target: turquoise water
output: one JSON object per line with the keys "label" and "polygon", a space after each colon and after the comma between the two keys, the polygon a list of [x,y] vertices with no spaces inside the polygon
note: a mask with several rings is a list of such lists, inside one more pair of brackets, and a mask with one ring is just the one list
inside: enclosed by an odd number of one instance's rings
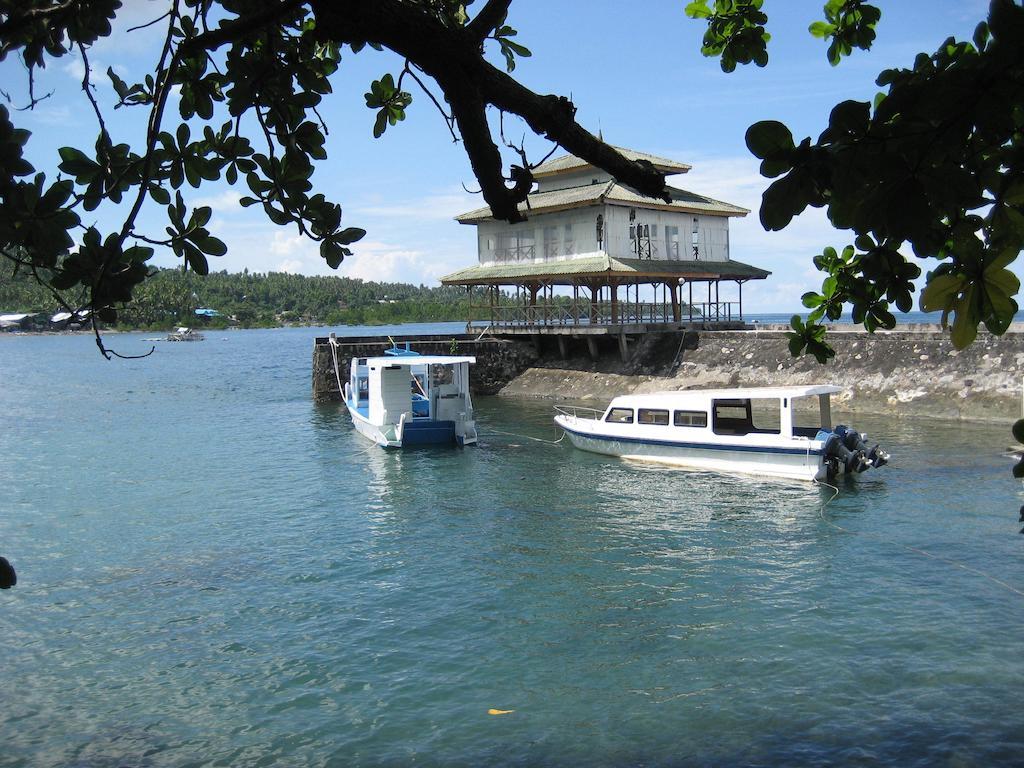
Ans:
{"label": "turquoise water", "polygon": [[[310,398],[311,329],[209,333],[200,344],[164,344],[147,360],[105,362],[85,336],[0,337],[0,552],[18,567],[19,585],[0,595],[0,766],[364,766],[1015,765],[1024,750],[1024,542],[1015,519],[1023,496],[998,449],[1008,442],[1006,428],[858,418],[894,454],[893,466],[862,476],[822,510],[831,491],[810,487],[637,466],[507,434],[553,439],[549,405],[478,398],[480,446],[464,450],[386,453],[361,440],[337,405],[314,405]],[[138,334],[107,339],[120,352],[148,350]]]}

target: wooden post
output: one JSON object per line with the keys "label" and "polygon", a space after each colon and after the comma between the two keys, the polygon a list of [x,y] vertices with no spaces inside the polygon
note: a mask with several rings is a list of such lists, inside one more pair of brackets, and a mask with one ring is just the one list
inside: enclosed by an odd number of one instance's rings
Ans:
{"label": "wooden post", "polygon": [[560,358],[564,360],[567,356],[567,348],[565,338],[563,334],[558,334],[557,339]]}
{"label": "wooden post", "polygon": [[598,358],[598,351],[595,339],[591,334],[586,335],[586,339],[588,350],[590,356],[592,361],[597,362]]}
{"label": "wooden post", "polygon": [[616,280],[612,279],[609,283],[611,298],[611,322],[613,325],[618,323],[618,300],[617,291],[618,285]]}
{"label": "wooden post", "polygon": [[738,281],[739,293],[739,319],[741,320],[743,319],[742,298],[742,286],[744,281]]}
{"label": "wooden post", "polygon": [[530,282],[525,285],[528,292],[527,321],[532,325],[536,319],[536,308],[537,296],[542,285],[538,282]]}
{"label": "wooden post", "polygon": [[669,284],[673,322],[678,323],[681,321],[681,310],[678,292],[679,287],[678,282],[673,282]]}
{"label": "wooden post", "polygon": [[619,347],[621,359],[623,363],[627,362],[629,357],[628,344],[625,333],[619,332]]}
{"label": "wooden post", "polygon": [[592,325],[596,325],[598,321],[598,296],[600,289],[600,282],[596,279],[590,281],[588,286],[591,293],[590,310],[590,322]]}

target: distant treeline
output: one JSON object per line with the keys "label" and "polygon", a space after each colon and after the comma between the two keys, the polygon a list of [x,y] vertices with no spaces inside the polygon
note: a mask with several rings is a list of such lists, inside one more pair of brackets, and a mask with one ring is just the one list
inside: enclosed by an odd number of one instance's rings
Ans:
{"label": "distant treeline", "polygon": [[[117,327],[127,329],[164,329],[179,325],[265,327],[286,324],[388,324],[408,322],[464,321],[468,316],[469,302],[465,288],[416,286],[399,283],[382,283],[335,276],[306,276],[283,273],[212,273],[204,277],[173,268],[162,269],[136,288],[133,302],[119,309]],[[0,313],[36,312],[55,313],[59,308],[51,293],[26,274],[13,275],[5,268],[0,277]],[[204,319],[194,315],[197,308],[217,310],[219,317]]]}

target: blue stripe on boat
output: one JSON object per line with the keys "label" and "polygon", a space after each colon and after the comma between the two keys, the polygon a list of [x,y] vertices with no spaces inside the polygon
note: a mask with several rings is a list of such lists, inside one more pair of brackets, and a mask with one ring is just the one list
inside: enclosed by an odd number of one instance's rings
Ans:
{"label": "blue stripe on boat", "polygon": [[663,440],[602,435],[583,432],[560,425],[563,430],[583,437],[613,442],[634,443],[644,445],[654,445],[681,448],[766,453],[801,455],[821,455],[823,450],[819,449],[781,448],[775,447],[728,444],[718,444],[683,442]]}

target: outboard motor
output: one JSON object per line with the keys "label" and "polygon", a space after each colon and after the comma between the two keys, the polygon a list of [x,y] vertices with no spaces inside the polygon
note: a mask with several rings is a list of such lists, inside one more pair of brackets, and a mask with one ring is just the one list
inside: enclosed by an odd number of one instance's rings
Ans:
{"label": "outboard motor", "polygon": [[862,435],[855,430],[844,425],[838,425],[826,439],[824,451],[827,460],[836,464],[841,463],[847,473],[862,472],[872,467],[880,467],[888,463],[890,456],[877,445],[869,449],[865,443]]}

